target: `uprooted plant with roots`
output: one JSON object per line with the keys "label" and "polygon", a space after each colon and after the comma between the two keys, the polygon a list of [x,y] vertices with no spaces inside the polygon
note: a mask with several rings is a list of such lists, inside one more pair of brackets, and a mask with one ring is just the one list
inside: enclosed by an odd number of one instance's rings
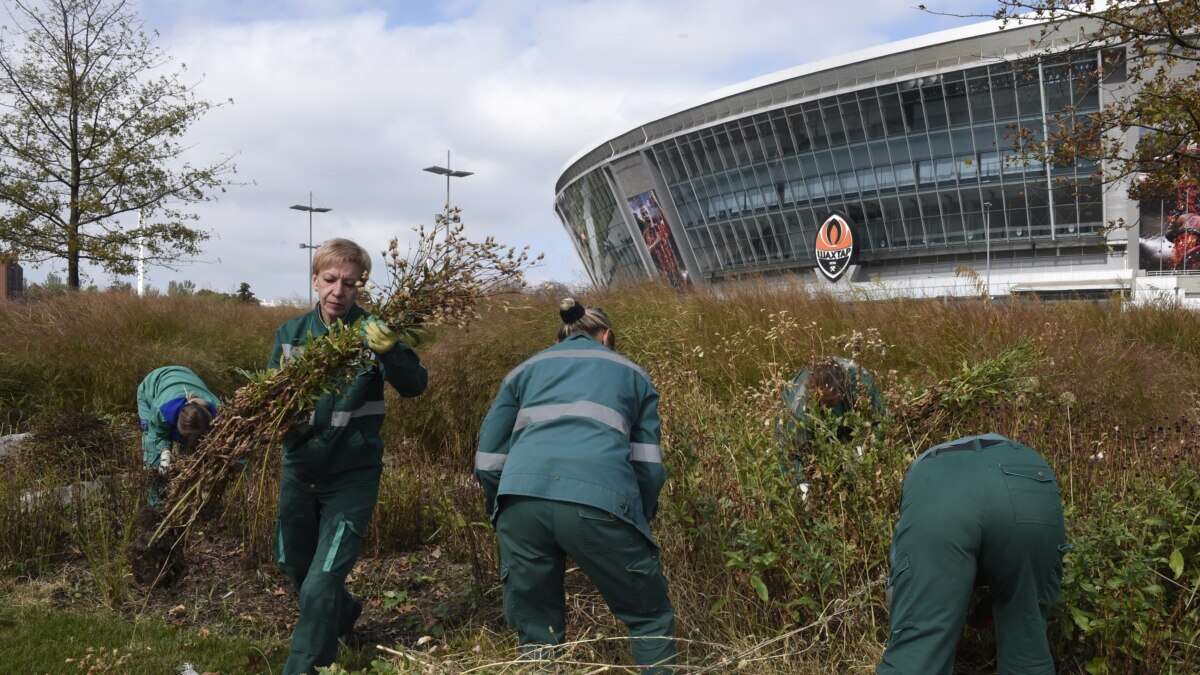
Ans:
{"label": "uprooted plant with roots", "polygon": [[[245,502],[253,503],[273,497],[267,493],[276,452],[289,428],[305,422],[320,396],[338,389],[374,357],[363,346],[362,320],[349,325],[336,321],[325,336],[313,339],[302,353],[296,354],[278,369],[256,373],[223,406],[208,435],[176,465],[158,521],[139,538],[130,550],[135,574],[144,582],[168,582],[181,572],[183,546],[196,524],[213,515],[230,483],[245,480]],[[463,326],[477,317],[476,307],[481,300],[511,292],[524,286],[524,272],[543,257],[531,258],[527,248],[518,250],[498,243],[492,236],[479,243],[466,238],[458,208],[437,216],[434,228],[416,227],[416,241],[406,256],[393,238],[384,254],[386,279],[381,285],[360,280],[360,305],[403,338],[432,326]]]}

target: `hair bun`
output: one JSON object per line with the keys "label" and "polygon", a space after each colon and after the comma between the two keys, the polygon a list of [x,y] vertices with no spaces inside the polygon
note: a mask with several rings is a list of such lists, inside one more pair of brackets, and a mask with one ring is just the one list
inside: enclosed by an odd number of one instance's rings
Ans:
{"label": "hair bun", "polygon": [[560,317],[565,324],[572,324],[584,317],[586,310],[584,306],[572,298],[565,298],[560,301],[559,310]]}

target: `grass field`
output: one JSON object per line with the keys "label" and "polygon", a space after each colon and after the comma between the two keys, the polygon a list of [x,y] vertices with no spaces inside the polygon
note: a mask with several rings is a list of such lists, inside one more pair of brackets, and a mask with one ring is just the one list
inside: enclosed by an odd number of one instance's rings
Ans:
{"label": "grass field", "polygon": [[[648,369],[662,397],[665,463],[671,474],[656,527],[670,581],[685,663],[695,669],[773,673],[870,672],[886,638],[887,549],[904,469],[924,447],[961,435],[996,430],[1043,451],[1060,476],[1071,544],[1052,634],[1061,673],[1194,672],[1200,668],[1200,426],[1200,317],[1172,307],[1136,308],[1121,304],[901,300],[845,303],[784,288],[749,285],[714,295],[645,286],[586,298],[611,313],[621,351]],[[103,473],[132,473],[137,463],[133,392],[142,374],[167,362],[189,365],[224,395],[237,386],[240,370],[262,367],[275,326],[298,310],[257,308],[211,299],[84,294],[0,308],[0,430],[39,431],[39,450],[8,461],[0,488],[0,568],[16,596],[35,584],[63,583],[63,568],[83,569],[83,597],[50,597],[3,607],[0,623],[0,672],[58,672],[36,659],[56,622],[103,648],[129,654],[124,669],[93,672],[161,672],[138,640],[197,645],[196,659],[212,672],[269,672],[249,656],[260,652],[273,664],[287,637],[288,597],[169,623],[171,600],[150,599],[129,577],[121,552],[140,493],[136,481],[123,481],[77,507],[19,508],[19,494]],[[428,393],[410,402],[391,398],[385,433],[388,467],[364,559],[351,586],[368,600],[367,615],[397,655],[366,648],[347,653],[349,670],[382,658],[372,672],[459,672],[492,664],[489,672],[520,672],[507,664],[516,641],[499,619],[495,547],[470,470],[478,426],[503,373],[550,342],[557,323],[554,298],[529,296],[488,308],[468,330],[442,330],[421,355],[431,374]],[[819,437],[805,464],[813,485],[804,499],[779,467],[783,456],[775,435],[780,384],[814,358],[851,355],[877,375],[891,412],[884,419],[856,410],[849,440]],[[582,664],[629,663],[623,633],[588,584],[570,574],[571,658]],[[248,571],[238,594],[270,596],[281,580],[261,556],[275,504],[241,504],[231,511],[211,532],[247,552],[235,564]],[[968,628],[960,649],[960,672],[991,672],[995,650],[988,632]],[[206,602],[199,580],[187,607]],[[196,572],[221,576],[215,563]],[[10,635],[29,647],[11,650]]]}

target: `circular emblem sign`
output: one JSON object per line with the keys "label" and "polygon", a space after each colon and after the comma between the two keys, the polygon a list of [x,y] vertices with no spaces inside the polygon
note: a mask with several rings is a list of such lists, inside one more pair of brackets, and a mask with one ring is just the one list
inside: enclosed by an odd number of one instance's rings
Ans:
{"label": "circular emblem sign", "polygon": [[837,281],[849,266],[854,252],[853,234],[847,221],[841,215],[833,214],[822,224],[817,233],[815,250],[817,266],[824,276],[831,281]]}

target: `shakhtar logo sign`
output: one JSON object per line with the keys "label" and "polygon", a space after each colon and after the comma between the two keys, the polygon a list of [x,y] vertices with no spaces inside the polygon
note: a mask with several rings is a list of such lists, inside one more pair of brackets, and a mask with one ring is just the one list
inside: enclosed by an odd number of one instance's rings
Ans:
{"label": "shakhtar logo sign", "polygon": [[849,225],[841,215],[833,214],[819,228],[815,247],[817,267],[830,281],[837,281],[849,266],[854,252],[853,234]]}

